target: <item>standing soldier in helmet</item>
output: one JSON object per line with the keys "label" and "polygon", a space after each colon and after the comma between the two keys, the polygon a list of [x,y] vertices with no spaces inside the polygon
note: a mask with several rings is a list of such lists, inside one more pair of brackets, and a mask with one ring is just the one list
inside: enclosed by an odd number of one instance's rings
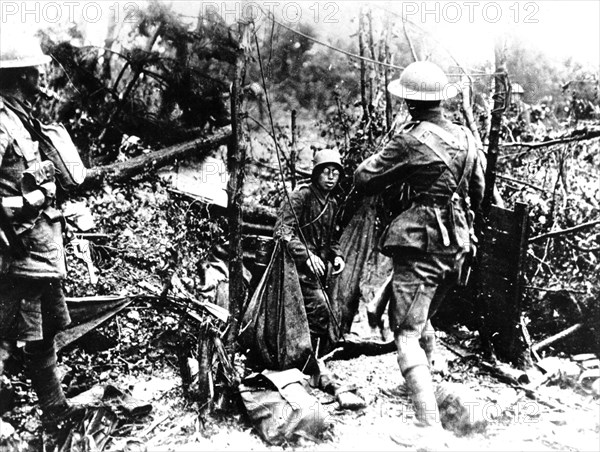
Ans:
{"label": "standing soldier in helmet", "polygon": [[478,211],[484,192],[484,173],[473,135],[467,128],[452,123],[444,118],[440,101],[455,96],[458,92],[457,86],[448,83],[445,73],[431,62],[414,62],[406,68],[399,79],[390,83],[388,89],[391,94],[404,99],[412,118],[383,150],[362,162],[355,172],[355,185],[367,194],[384,193],[393,211],[401,196],[394,202],[395,187],[401,184],[408,188],[408,199],[399,210],[383,234],[380,243],[382,252],[392,257],[394,266],[393,281],[393,297],[389,307],[390,325],[395,337],[400,368],[412,397],[419,426],[441,428],[440,420],[429,367],[428,354],[420,344],[432,343],[426,336],[432,331],[425,328],[429,319],[435,312],[445,295],[461,280],[463,263],[473,244],[473,211]]}
{"label": "standing soldier in helmet", "polygon": [[55,164],[46,158],[47,144],[43,139],[42,125],[31,116],[32,105],[40,91],[40,68],[51,60],[43,54],[37,41],[26,37],[7,36],[4,32],[0,44],[0,307],[0,375],[3,371],[5,362],[18,341],[25,343],[24,350],[26,368],[42,410],[42,424],[47,428],[52,428],[73,415],[76,410],[68,403],[62,390],[56,366],[55,334],[71,323],[60,281],[66,276],[60,211],[55,208]]}
{"label": "standing soldier in helmet", "polygon": [[516,141],[520,141],[529,134],[529,130],[531,122],[531,106],[523,101],[523,96],[525,92],[523,87],[518,83],[511,83],[511,89],[510,102],[506,117],[507,126],[512,136],[512,140]]}

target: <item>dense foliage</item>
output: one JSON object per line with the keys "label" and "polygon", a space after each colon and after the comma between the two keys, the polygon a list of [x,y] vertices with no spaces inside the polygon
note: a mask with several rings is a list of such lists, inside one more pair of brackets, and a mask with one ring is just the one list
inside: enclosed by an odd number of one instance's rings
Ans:
{"label": "dense foliage", "polygon": [[[192,27],[165,5],[152,1],[133,28],[107,35],[112,39],[111,51],[73,45],[83,39],[76,27],[64,31],[46,30],[44,43],[58,62],[49,75],[50,86],[61,94],[61,100],[41,107],[43,113],[67,123],[90,164],[128,158],[146,150],[203,133],[230,120],[226,103],[235,48],[235,29],[216,15],[201,17]],[[351,190],[351,175],[359,162],[383,146],[397,124],[407,118],[402,106],[385,99],[385,84],[399,72],[348,57],[264,18],[265,23],[255,24],[256,38],[249,49],[245,89],[247,118],[244,123],[251,135],[248,166],[250,177],[246,191],[251,202],[277,207],[285,196],[280,178],[280,164],[290,190],[291,167],[309,172],[313,151],[326,147],[338,147],[344,159],[346,178],[342,181],[338,195],[343,201]],[[519,201],[530,205],[531,237],[599,219],[598,139],[567,142],[535,148],[503,146],[498,167],[500,190],[509,208]],[[597,128],[599,115],[598,75],[570,60],[561,65],[516,41],[509,43],[507,55],[509,78],[525,87],[523,100],[528,118],[508,108],[502,144],[517,141],[542,141]],[[538,240],[529,245],[526,300],[532,335],[537,339],[597,314],[600,236],[597,225],[571,233]],[[351,42],[341,38],[333,44],[344,51],[404,66],[413,60],[403,32],[380,14],[366,14],[357,23],[361,27]],[[479,131],[486,144],[491,106],[491,63],[473,69],[481,74],[473,80],[473,108]],[[418,52],[443,65],[452,66],[452,58],[422,31],[408,27]],[[453,120],[464,121],[460,97],[446,105]],[[222,230],[209,218],[191,226],[212,234]],[[297,109],[296,147],[291,144],[290,110]],[[140,136],[145,146],[121,146],[129,136]],[[183,228],[177,245],[171,244],[173,254],[192,233]],[[317,30],[308,24],[297,29],[305,35],[316,36]],[[166,256],[156,256],[155,268],[161,269]],[[161,243],[151,247],[160,254]]]}

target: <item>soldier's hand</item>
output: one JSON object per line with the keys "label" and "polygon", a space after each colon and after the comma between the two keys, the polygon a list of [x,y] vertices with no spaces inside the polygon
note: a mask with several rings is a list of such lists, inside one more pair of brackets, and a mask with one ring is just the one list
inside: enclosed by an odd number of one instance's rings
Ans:
{"label": "soldier's hand", "polygon": [[309,252],[309,256],[306,262],[308,267],[313,273],[319,277],[324,276],[326,269],[325,265],[322,260],[322,259],[313,253]]}
{"label": "soldier's hand", "polygon": [[57,189],[56,184],[53,182],[47,182],[41,185],[40,186],[40,190],[44,193],[45,197],[45,201],[44,206],[50,205],[53,203],[56,197],[56,193]]}
{"label": "soldier's hand", "polygon": [[334,272],[333,270],[332,275],[336,275],[341,273],[344,269],[345,267],[345,263],[344,259],[340,256],[336,256],[333,263],[334,267]]}

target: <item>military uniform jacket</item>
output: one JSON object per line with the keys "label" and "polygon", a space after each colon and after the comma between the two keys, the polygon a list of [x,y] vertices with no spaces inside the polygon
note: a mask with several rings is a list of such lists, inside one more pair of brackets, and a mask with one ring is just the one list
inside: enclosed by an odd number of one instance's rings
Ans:
{"label": "military uniform jacket", "polygon": [[[440,108],[432,109],[403,128],[382,151],[370,157],[360,164],[355,173],[355,183],[357,187],[371,194],[393,191],[393,187],[403,183],[410,185],[409,206],[395,216],[383,234],[380,243],[382,252],[391,255],[400,248],[410,248],[432,253],[451,254],[470,248],[471,240],[473,210],[477,211],[483,198],[484,186],[484,164],[470,131],[464,127],[452,123],[443,118]],[[432,130],[444,135],[445,141],[432,136]],[[468,164],[469,147],[472,161]],[[428,143],[434,142],[437,152]],[[464,176],[464,181],[458,186],[459,182]]]}
{"label": "military uniform jacket", "polygon": [[[299,271],[307,270],[306,261],[309,257],[308,250],[321,258],[323,262],[332,261],[341,254],[338,242],[335,238],[335,216],[337,212],[337,203],[335,199],[323,192],[312,183],[300,185],[290,194],[291,205],[285,197],[282,201],[282,205],[275,229],[275,237],[284,239]],[[303,241],[302,236],[306,242],[306,246]],[[296,216],[299,224],[296,222]]]}
{"label": "military uniform jacket", "polygon": [[[55,219],[60,215],[56,209],[49,207],[37,215],[25,217],[15,213],[11,220],[14,228],[28,250],[27,256],[13,260],[9,256],[8,250],[0,248],[0,264],[10,263],[8,273],[17,276],[33,278],[61,278],[65,276],[66,272],[61,223]],[[28,160],[38,163],[42,161],[37,142],[33,140],[31,136],[17,115],[5,105],[5,101],[0,96],[0,198],[22,196],[21,185],[22,175],[29,165]],[[10,99],[11,105],[15,105],[23,111],[27,113],[26,107],[14,99]]]}

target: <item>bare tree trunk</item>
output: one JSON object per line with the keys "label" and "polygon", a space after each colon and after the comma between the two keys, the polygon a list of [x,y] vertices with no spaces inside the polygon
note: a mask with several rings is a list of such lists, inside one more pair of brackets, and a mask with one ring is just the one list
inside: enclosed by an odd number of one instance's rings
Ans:
{"label": "bare tree trunk", "polygon": [[[369,92],[368,103],[369,107],[374,104],[374,92],[376,92],[378,84],[377,81],[377,76],[378,72],[376,66],[371,66],[371,68],[369,71]],[[370,8],[366,15],[368,22],[368,40],[369,48],[372,60],[378,61],[376,55],[374,38],[373,33],[372,12]]]}
{"label": "bare tree trunk", "polygon": [[482,142],[473,113],[472,106],[472,101],[471,97],[473,84],[472,78],[467,76],[463,76],[463,82],[468,79],[468,83],[463,83],[462,99],[463,115],[467,124],[467,125],[473,134],[476,141],[478,145],[482,145]]}
{"label": "bare tree trunk", "polygon": [[503,114],[506,108],[507,102],[507,82],[505,50],[504,45],[498,41],[495,51],[496,65],[494,96],[494,102],[488,148],[487,153],[487,165],[485,179],[485,190],[482,208],[485,217],[489,214],[492,202],[496,176],[496,165],[497,161],[500,135]]}
{"label": "bare tree trunk", "polygon": [[[389,66],[386,66],[384,72],[384,81],[385,85],[384,87],[386,106],[386,129],[389,133],[393,123],[393,115],[392,100],[391,95],[387,89],[388,84],[390,83],[389,71]],[[390,31],[390,22],[388,18],[385,24],[384,59],[385,63],[389,65],[392,61],[390,53],[389,43]]]}
{"label": "bare tree trunk", "polygon": [[242,123],[242,116],[243,88],[246,71],[247,56],[243,50],[249,48],[250,28],[248,23],[239,22],[238,27],[239,36],[237,58],[235,63],[231,96],[232,137],[228,149],[228,162],[229,180],[228,189],[229,233],[229,303],[231,318],[225,346],[232,351],[238,335],[246,292],[243,275],[243,254],[242,241],[243,189],[245,178],[245,166],[247,147],[247,140]]}
{"label": "bare tree trunk", "polygon": [[[367,121],[369,116],[368,111],[366,92],[366,65],[365,61],[361,58],[360,65],[360,74],[361,96],[361,102],[363,110],[363,121]],[[359,55],[364,58],[365,54],[364,31],[364,13],[361,7],[359,14],[359,28],[358,32],[359,42]]]}
{"label": "bare tree trunk", "polygon": [[112,8],[108,8],[111,10],[111,14],[109,15],[107,33],[104,44],[105,50],[103,56],[102,77],[105,82],[109,82],[111,79],[111,62],[112,54],[111,49],[115,40],[115,34],[117,22],[116,21],[116,10]]}
{"label": "bare tree trunk", "polygon": [[296,121],[296,110],[294,109],[291,114],[291,131],[292,139],[290,160],[290,164],[291,180],[292,190],[295,189],[296,183],[296,173],[295,164],[297,156],[297,141],[296,136],[297,138]]}

